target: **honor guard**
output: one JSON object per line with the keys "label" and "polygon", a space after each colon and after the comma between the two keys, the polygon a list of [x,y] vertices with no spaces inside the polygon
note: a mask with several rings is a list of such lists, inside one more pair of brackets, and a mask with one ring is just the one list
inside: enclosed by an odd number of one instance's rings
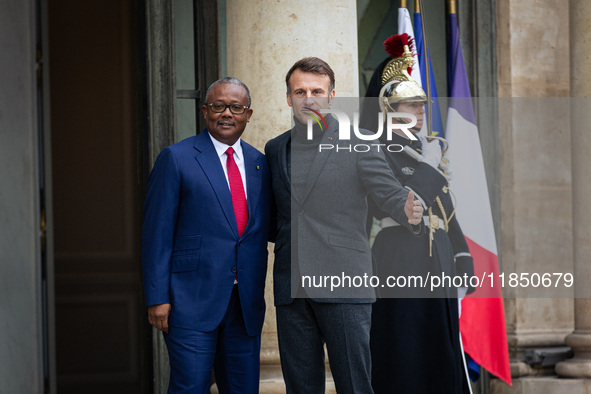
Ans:
{"label": "honor guard", "polygon": [[[382,111],[386,120],[388,113],[398,112],[397,124],[411,122],[404,114],[414,115],[418,123],[410,129],[417,139],[411,139],[400,130],[394,130],[390,143],[401,144],[403,152],[384,152],[392,171],[403,186],[413,191],[421,201],[427,214],[423,218],[428,231],[418,237],[403,229],[396,221],[383,213],[372,204],[369,213],[381,221],[381,229],[376,238],[373,248],[381,281],[391,276],[396,277],[456,276],[473,275],[472,259],[465,239],[455,215],[449,182],[451,178],[450,164],[445,155],[447,143],[443,138],[418,136],[423,124],[427,97],[424,91],[409,75],[413,60],[413,41],[405,34],[389,37],[384,44],[390,57],[380,64],[373,76],[366,97],[378,97],[378,105],[363,104],[364,111],[370,109]],[[372,361],[372,385],[376,394],[392,392],[393,381],[398,392],[461,394],[464,388],[463,369],[459,339],[459,326],[458,289],[450,284],[433,294],[426,289],[413,288],[410,281],[404,291],[390,292],[380,290],[382,298],[374,304],[372,315],[371,341]],[[362,114],[362,127],[372,130],[371,119],[377,118],[374,112]]]}

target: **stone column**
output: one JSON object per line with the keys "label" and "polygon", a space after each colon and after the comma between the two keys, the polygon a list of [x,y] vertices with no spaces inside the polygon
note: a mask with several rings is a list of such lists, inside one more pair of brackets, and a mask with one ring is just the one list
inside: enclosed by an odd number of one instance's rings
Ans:
{"label": "stone column", "polygon": [[586,0],[569,0],[570,26],[570,62],[571,77],[570,81],[571,91],[571,112],[573,207],[575,207],[573,218],[574,264],[575,291],[577,295],[575,302],[575,331],[566,338],[566,343],[574,350],[575,358],[556,365],[556,373],[562,377],[575,378],[591,378],[591,299],[581,297],[588,296],[580,291],[587,288],[591,282],[591,210],[589,204],[591,193],[591,184],[588,172],[591,167],[591,157],[588,153],[591,148],[591,136],[588,129],[591,124],[591,75],[591,26],[587,23],[591,17],[591,3]]}
{"label": "stone column", "polygon": [[227,74],[243,81],[250,89],[252,96],[253,117],[245,132],[244,139],[262,151],[267,141],[290,128],[291,108],[287,106],[286,97],[285,74],[296,61],[309,56],[316,56],[326,61],[335,71],[337,97],[357,96],[359,88],[358,73],[356,0],[280,1],[252,0],[247,2],[236,0],[227,0]]}
{"label": "stone column", "polygon": [[[564,125],[569,123],[568,97],[570,93],[569,76],[568,8],[560,0],[498,0],[496,29],[498,70],[500,187],[502,269],[507,273],[537,273],[554,269],[558,272],[572,272],[572,221],[570,143],[570,132]],[[570,333],[574,324],[573,300],[568,298],[505,298],[505,308],[513,384],[512,388],[496,378],[491,381],[491,393],[563,393],[556,388],[562,384],[555,378],[539,376],[554,374],[553,367],[532,367],[525,362],[524,351],[530,348],[564,346],[565,337]]]}
{"label": "stone column", "polygon": [[[357,23],[356,0],[323,0],[281,1],[253,0],[246,2],[238,0],[227,0],[227,74],[243,81],[251,89],[253,116],[244,135],[244,139],[262,151],[267,141],[289,129],[291,124],[291,109],[286,102],[285,74],[298,59],[310,56],[316,56],[328,62],[335,72],[337,97],[357,97],[359,88],[358,83]],[[279,361],[275,315],[272,288],[272,262],[273,256],[271,244],[266,292],[267,310],[262,339],[261,364],[261,393],[285,392]],[[330,385],[326,387],[330,393]]]}

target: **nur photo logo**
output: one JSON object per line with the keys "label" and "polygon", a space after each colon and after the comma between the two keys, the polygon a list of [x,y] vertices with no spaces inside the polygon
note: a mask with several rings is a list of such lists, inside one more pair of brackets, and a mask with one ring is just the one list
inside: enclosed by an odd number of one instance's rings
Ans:
{"label": "nur photo logo", "polygon": [[[362,133],[359,128],[359,112],[353,112],[353,132],[358,139],[364,141],[379,141],[383,134],[385,129],[387,141],[391,141],[394,130],[400,130],[411,140],[417,140],[417,137],[409,130],[416,126],[417,122],[416,116],[410,113],[398,112],[388,112],[386,118],[386,122],[384,122],[384,112],[379,112],[376,114],[378,118],[378,128],[375,132],[369,129],[370,133]],[[328,129],[327,123],[322,114],[332,114],[339,124],[338,137],[339,141],[346,141],[351,140],[351,121],[349,115],[343,111],[332,109],[321,109],[317,111],[305,106],[304,109],[310,112],[304,112],[311,117],[307,123],[307,140],[313,140],[313,120],[317,123],[321,131]],[[393,144],[389,145],[381,143],[375,143],[373,144],[358,144],[345,146],[341,145],[325,144],[319,144],[319,151],[326,150],[336,149],[337,152],[342,150],[360,152],[366,152],[370,150],[372,146],[377,148],[384,147],[391,152],[400,152],[404,148],[398,144]],[[405,119],[411,121],[406,123]]]}

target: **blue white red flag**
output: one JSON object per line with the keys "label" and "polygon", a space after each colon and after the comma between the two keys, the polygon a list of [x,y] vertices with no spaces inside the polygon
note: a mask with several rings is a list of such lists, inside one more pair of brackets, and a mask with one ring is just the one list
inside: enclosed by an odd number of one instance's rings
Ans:
{"label": "blue white red flag", "polygon": [[448,37],[448,87],[449,103],[446,138],[450,144],[447,154],[450,159],[454,177],[451,183],[451,188],[457,199],[456,214],[465,236],[474,260],[475,275],[480,278],[483,274],[487,276],[492,273],[495,280],[492,285],[484,286],[462,300],[460,327],[465,352],[478,364],[510,385],[511,379],[502,292],[498,280],[499,269],[498,256],[482,153],[460,41],[456,14],[450,14],[449,19],[450,33]]}

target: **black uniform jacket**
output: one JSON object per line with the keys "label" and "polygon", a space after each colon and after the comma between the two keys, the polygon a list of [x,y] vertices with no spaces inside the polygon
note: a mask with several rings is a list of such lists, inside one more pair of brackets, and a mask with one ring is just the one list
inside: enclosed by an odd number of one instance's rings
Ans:
{"label": "black uniform jacket", "polygon": [[[376,257],[378,274],[384,280],[391,275],[422,275],[424,280],[433,275],[464,276],[465,273],[469,277],[473,275],[473,264],[465,238],[455,215],[452,216],[454,209],[453,194],[447,189],[449,185],[445,177],[427,163],[419,162],[404,152],[391,152],[385,151],[386,158],[398,181],[405,187],[415,192],[425,204],[425,216],[429,207],[439,218],[449,220],[447,233],[440,229],[435,231],[430,253],[428,228],[423,237],[414,237],[399,226],[385,229],[391,234],[389,238],[387,256],[380,257],[381,252],[374,250]],[[397,144],[404,146],[408,145],[420,153],[421,149],[421,140],[413,141],[393,133],[392,141],[380,141],[386,145]],[[408,297],[437,297],[444,294],[436,292],[432,294],[428,291],[408,291]],[[389,216],[370,202],[370,215],[379,219]],[[392,290],[380,288],[383,297],[387,297]],[[456,297],[454,294],[447,292],[448,296]],[[438,196],[441,204],[435,200]]]}

